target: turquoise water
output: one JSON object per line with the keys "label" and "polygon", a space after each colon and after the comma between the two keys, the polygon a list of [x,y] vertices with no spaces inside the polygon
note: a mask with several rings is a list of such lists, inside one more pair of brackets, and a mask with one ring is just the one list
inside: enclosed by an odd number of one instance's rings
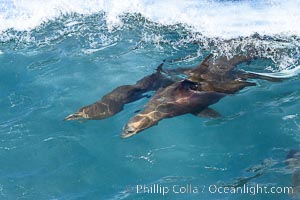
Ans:
{"label": "turquoise water", "polygon": [[[0,199],[151,199],[289,199],[288,194],[212,194],[207,190],[210,185],[234,185],[244,180],[249,186],[257,184],[264,186],[291,186],[291,170],[283,163],[289,150],[299,148],[299,140],[300,120],[299,116],[300,104],[299,75],[294,73],[298,66],[300,42],[298,36],[269,36],[256,34],[246,37],[234,37],[230,40],[214,37],[209,37],[190,30],[182,25],[163,25],[149,21],[140,14],[127,15],[122,18],[123,25],[109,30],[104,12],[91,15],[67,14],[46,22],[32,29],[23,31],[11,29],[2,32],[0,38],[0,132]],[[212,107],[223,115],[221,119],[208,119],[187,115],[167,119],[135,136],[125,140],[120,138],[121,129],[135,113],[145,105],[149,99],[145,98],[125,106],[125,110],[110,118],[98,121],[74,122],[63,121],[64,117],[85,105],[95,102],[117,86],[134,83],[141,78],[153,72],[164,59],[178,61],[166,63],[165,68],[196,65],[209,52],[231,55],[254,47],[263,55],[268,56],[268,60],[259,60],[247,65],[241,65],[240,68],[276,76],[283,74],[291,78],[277,84],[256,79],[257,86],[245,89],[236,94],[224,98]],[[175,194],[171,192],[164,196],[160,194],[137,194],[135,186],[159,184],[166,187],[191,185],[201,188],[198,194]]]}

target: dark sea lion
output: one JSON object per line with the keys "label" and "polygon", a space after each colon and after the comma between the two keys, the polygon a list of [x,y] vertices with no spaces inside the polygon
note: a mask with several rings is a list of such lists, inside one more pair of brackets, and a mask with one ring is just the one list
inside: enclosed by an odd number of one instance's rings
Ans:
{"label": "dark sea lion", "polygon": [[145,110],[134,116],[124,128],[121,137],[126,138],[131,136],[158,123],[161,120],[165,118],[169,118],[184,114],[191,113],[197,115],[207,109],[209,105],[213,104],[220,100],[225,94],[213,92],[207,92],[197,91],[197,83],[186,80],[177,82],[163,89],[157,91],[157,92],[150,101]]}
{"label": "dark sea lion", "polygon": [[164,74],[162,70],[163,63],[157,67],[156,72],[150,75],[145,77],[138,81],[133,85],[125,85],[115,88],[114,90],[102,97],[102,99],[90,105],[82,107],[76,112],[66,117],[65,120],[93,119],[103,119],[114,115],[122,110],[125,104],[135,101],[143,97],[144,93],[149,91],[156,90],[162,87],[165,87],[173,83],[174,81]]}
{"label": "dark sea lion", "polygon": [[[139,80],[133,85],[126,85],[118,87],[106,95],[99,101],[87,106],[81,108],[76,112],[66,117],[65,120],[92,119],[103,119],[114,115],[122,110],[125,104],[132,102],[144,97],[144,93],[151,91],[158,91],[150,100],[145,109],[130,120],[123,130],[122,137],[125,138],[133,135],[145,129],[157,124],[162,119],[190,113],[198,116],[209,117],[216,117],[221,116],[216,112],[208,107],[217,102],[223,97],[237,92],[248,86],[253,86],[257,84],[245,81],[248,79],[262,79],[270,81],[280,81],[280,79],[235,69],[237,65],[244,62],[248,62],[256,58],[250,54],[248,55],[236,55],[229,59],[226,57],[221,57],[214,59],[212,55],[208,55],[200,64],[195,67],[166,70],[162,69],[163,63],[157,67],[156,72]],[[186,80],[177,76],[185,74]]]}
{"label": "dark sea lion", "polygon": [[290,151],[287,156],[286,160],[286,164],[287,162],[289,168],[293,171],[292,176],[292,186],[293,190],[291,194],[292,199],[296,200],[300,200],[300,150],[290,150]]}
{"label": "dark sea lion", "polygon": [[238,70],[235,70],[235,66],[243,62],[247,62],[255,58],[252,56],[237,55],[230,59],[226,57],[222,57],[212,60],[212,55],[208,55],[196,68],[184,71],[188,76],[186,80],[174,83],[168,87],[158,90],[147,105],[145,110],[133,117],[123,129],[122,138],[126,138],[131,136],[156,124],[161,120],[165,118],[169,118],[189,113],[199,116],[210,117],[216,117],[220,115],[217,112],[207,107],[219,101],[223,97],[229,94],[233,94],[248,86],[253,86],[257,84],[245,81],[249,78],[256,78],[277,81],[277,79],[253,74]]}
{"label": "dark sea lion", "polygon": [[274,78],[262,75],[257,74],[252,72],[246,72],[242,70],[236,70],[236,66],[242,63],[248,63],[259,58],[251,53],[247,55],[236,55],[231,58],[227,58],[226,56],[219,57],[214,59],[212,54],[210,54],[197,66],[193,68],[187,68],[189,69],[183,72],[188,75],[190,79],[194,79],[195,81],[199,81],[203,80],[207,81],[212,80],[215,82],[217,81],[222,81],[238,79],[261,79],[270,81],[275,82],[283,80],[279,78]]}

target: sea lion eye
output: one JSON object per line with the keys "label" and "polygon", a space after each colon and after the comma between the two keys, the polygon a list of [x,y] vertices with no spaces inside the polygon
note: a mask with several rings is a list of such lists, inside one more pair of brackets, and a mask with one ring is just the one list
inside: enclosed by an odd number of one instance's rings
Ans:
{"label": "sea lion eye", "polygon": [[192,84],[190,87],[191,90],[197,90],[199,85],[197,84]]}
{"label": "sea lion eye", "polygon": [[187,89],[196,90],[198,89],[199,85],[199,83],[198,82],[194,82],[186,79],[186,81],[185,79],[182,83],[182,86]]}

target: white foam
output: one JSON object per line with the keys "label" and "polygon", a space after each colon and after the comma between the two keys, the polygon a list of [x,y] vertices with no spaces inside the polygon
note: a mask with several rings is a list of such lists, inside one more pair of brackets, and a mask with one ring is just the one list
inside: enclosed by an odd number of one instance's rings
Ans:
{"label": "white foam", "polygon": [[105,46],[100,48],[92,49],[83,49],[82,52],[86,54],[92,54],[99,51],[103,50],[107,48],[112,47],[117,45],[117,43],[113,43],[113,44]]}
{"label": "white foam", "polygon": [[287,115],[282,118],[283,120],[287,120],[297,118],[297,114],[293,115]]}
{"label": "white foam", "polygon": [[247,36],[255,33],[271,35],[283,34],[288,35],[300,35],[300,28],[299,24],[300,18],[300,0],[292,0],[282,1],[278,0],[246,1],[229,1],[207,0],[200,1],[198,0],[166,0],[162,1],[148,0],[79,0],[75,1],[71,0],[34,0],[30,1],[18,0],[1,0],[5,2],[0,3],[0,31],[12,28],[19,30],[29,30],[39,25],[43,22],[61,15],[73,12],[86,15],[104,11],[109,28],[122,24],[119,16],[125,13],[139,13],[152,21],[167,25],[171,25],[181,23],[190,26],[193,31],[200,32],[209,37],[219,37],[228,38],[240,36]]}
{"label": "white foam", "polygon": [[280,70],[281,71],[270,73],[254,73],[257,74],[262,75],[270,77],[279,78],[290,78],[296,76],[300,74],[300,66],[296,66],[296,67],[288,69],[288,68]]}

